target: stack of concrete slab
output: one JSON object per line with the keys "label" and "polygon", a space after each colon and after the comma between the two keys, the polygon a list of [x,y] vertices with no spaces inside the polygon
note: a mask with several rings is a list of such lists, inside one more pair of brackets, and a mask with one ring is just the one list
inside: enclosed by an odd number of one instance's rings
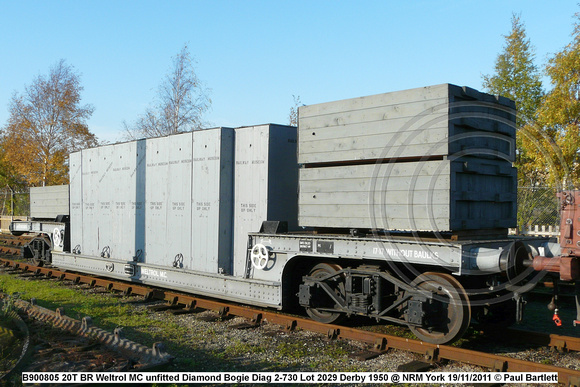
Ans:
{"label": "stack of concrete slab", "polygon": [[306,106],[299,107],[299,163],[308,164],[400,158],[412,158],[432,156],[445,156],[460,153],[481,156],[485,155],[514,160],[513,140],[515,136],[515,105],[511,100],[448,84],[440,85]]}
{"label": "stack of concrete slab", "polygon": [[301,107],[299,111],[299,162],[304,165],[300,171],[299,226],[420,231],[458,231],[478,229],[515,227],[516,221],[516,172],[512,165],[515,155],[515,104],[507,99],[448,84]]}

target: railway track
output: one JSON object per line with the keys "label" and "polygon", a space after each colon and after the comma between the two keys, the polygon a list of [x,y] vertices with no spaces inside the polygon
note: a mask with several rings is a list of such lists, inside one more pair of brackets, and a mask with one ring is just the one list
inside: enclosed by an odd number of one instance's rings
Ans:
{"label": "railway track", "polygon": [[[52,278],[71,281],[77,284],[86,284],[92,287],[101,287],[127,295],[139,295],[148,300],[152,299],[165,300],[167,309],[176,309],[177,313],[193,311],[197,309],[217,311],[222,317],[238,316],[248,319],[248,327],[259,326],[263,321],[283,326],[288,331],[300,329],[324,334],[330,339],[347,339],[369,344],[369,351],[361,356],[368,358],[382,354],[392,348],[422,354],[426,363],[435,363],[445,360],[459,362],[483,367],[495,372],[558,372],[559,382],[573,386],[580,386],[580,370],[569,369],[546,364],[521,360],[495,354],[450,346],[438,345],[340,325],[322,324],[309,319],[284,314],[200,297],[168,290],[148,287],[70,272],[66,272],[50,267],[40,267],[6,258],[0,258],[0,265],[4,266],[5,271],[41,278]],[[506,335],[518,335],[531,344],[550,347],[562,351],[580,351],[580,338],[556,335],[509,330]]]}
{"label": "railway track", "polygon": [[0,255],[6,255],[12,257],[17,257],[21,256],[22,252],[21,248],[24,246],[34,238],[34,236],[26,235],[20,236],[16,236],[8,234],[0,234]]}

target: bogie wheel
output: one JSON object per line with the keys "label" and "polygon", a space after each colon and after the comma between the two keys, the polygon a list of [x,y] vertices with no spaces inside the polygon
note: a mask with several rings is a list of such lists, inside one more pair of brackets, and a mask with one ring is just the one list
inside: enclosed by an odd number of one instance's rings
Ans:
{"label": "bogie wheel", "polygon": [[460,338],[465,332],[469,326],[471,317],[471,308],[467,294],[459,281],[449,274],[433,272],[427,272],[417,277],[411,284],[421,290],[431,292],[435,295],[433,305],[429,305],[426,318],[428,322],[429,327],[420,327],[409,325],[412,332],[420,339],[424,341],[436,344],[443,344],[452,342]]}
{"label": "bogie wheel", "polygon": [[[344,314],[339,312],[334,312],[321,309],[324,308],[332,308],[336,305],[335,301],[326,293],[321,288],[314,298],[313,302],[315,306],[306,308],[306,312],[313,320],[324,323],[334,323],[338,322],[344,318]],[[335,274],[343,269],[339,265],[327,263],[319,263],[310,270],[309,276],[317,279],[321,279]],[[328,282],[335,295],[339,298],[344,299],[346,295],[344,275],[336,275]]]}
{"label": "bogie wheel", "polygon": [[50,240],[46,237],[38,237],[31,240],[26,246],[26,250],[29,250],[25,254],[25,256],[29,256],[32,264],[36,266],[44,266],[45,263],[51,263],[51,245]]}

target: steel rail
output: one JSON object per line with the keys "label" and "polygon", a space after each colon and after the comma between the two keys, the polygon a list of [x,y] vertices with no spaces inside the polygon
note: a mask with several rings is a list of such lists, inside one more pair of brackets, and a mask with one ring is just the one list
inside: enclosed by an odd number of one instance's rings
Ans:
{"label": "steel rail", "polygon": [[[580,387],[580,370],[571,369],[522,360],[494,354],[444,345],[435,344],[337,325],[319,323],[312,320],[254,308],[172,291],[101,278],[45,267],[39,267],[6,259],[0,258],[0,263],[7,267],[31,272],[38,276],[44,276],[102,287],[122,292],[127,295],[136,294],[147,298],[164,300],[173,305],[180,305],[189,310],[197,309],[216,310],[222,316],[237,316],[247,318],[257,325],[264,321],[284,326],[289,330],[301,329],[324,334],[330,339],[348,339],[372,345],[374,350],[381,353],[391,348],[423,354],[426,361],[433,362],[448,360],[479,366],[498,372],[558,372],[559,383]],[[566,345],[562,347],[572,351],[577,344],[574,338],[553,335],[553,340],[564,340]]]}
{"label": "steel rail", "polygon": [[8,234],[0,234],[0,244],[4,245],[11,246],[19,247],[24,245],[29,242],[37,236],[37,234],[20,236],[16,236]]}
{"label": "steel rail", "polygon": [[14,257],[22,256],[21,247],[22,247],[31,241],[35,237],[30,235],[24,236],[15,236],[7,234],[2,234],[0,237],[0,254],[8,255]]}
{"label": "steel rail", "polygon": [[562,352],[563,351],[573,351],[577,352],[580,351],[580,337],[565,336],[554,334],[550,334],[525,330],[514,328],[504,328],[505,337],[516,337],[521,341],[531,344],[550,347]]}
{"label": "steel rail", "polygon": [[14,256],[16,257],[21,255],[21,249],[18,247],[6,246],[5,244],[4,246],[0,245],[0,254],[2,254]]}

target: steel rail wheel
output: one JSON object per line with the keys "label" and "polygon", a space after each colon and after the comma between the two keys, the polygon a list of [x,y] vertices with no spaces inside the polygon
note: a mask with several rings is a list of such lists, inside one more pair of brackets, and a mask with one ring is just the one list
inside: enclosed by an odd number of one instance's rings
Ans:
{"label": "steel rail wheel", "polygon": [[417,288],[434,294],[433,302],[426,305],[425,312],[425,318],[427,327],[420,327],[409,325],[412,332],[420,339],[431,343],[438,344],[450,343],[460,338],[465,332],[470,324],[471,314],[471,308],[467,294],[459,281],[449,274],[433,272],[427,272],[417,277],[411,284]]}
{"label": "steel rail wheel", "polygon": [[[319,307],[306,307],[307,314],[314,320],[323,323],[337,323],[345,317],[343,313],[324,310],[324,308],[334,308],[336,305],[335,301],[324,291],[320,289],[314,302]],[[308,275],[316,279],[320,279],[335,275],[337,273],[342,269],[338,264],[321,263],[314,266]],[[329,279],[328,283],[334,293],[338,298],[345,299],[346,293],[344,276],[338,275]]]}

